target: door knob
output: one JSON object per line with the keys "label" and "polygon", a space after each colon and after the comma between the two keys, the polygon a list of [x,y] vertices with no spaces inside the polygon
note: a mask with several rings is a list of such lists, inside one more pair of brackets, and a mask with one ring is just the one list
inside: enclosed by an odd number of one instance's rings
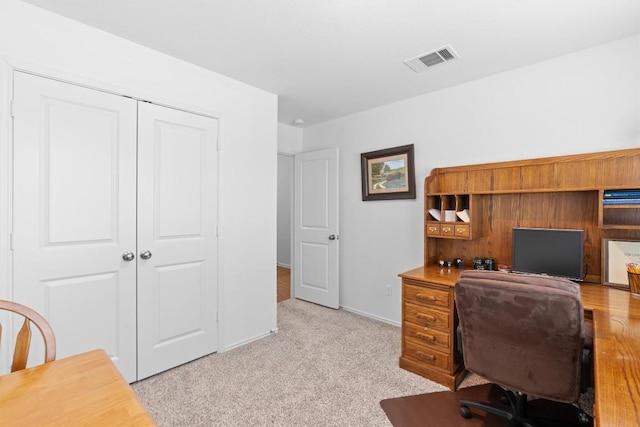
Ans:
{"label": "door knob", "polygon": [[145,260],[150,259],[152,257],[152,253],[150,251],[146,250],[144,250],[144,251],[140,253],[140,257]]}
{"label": "door knob", "polygon": [[132,261],[135,257],[135,255],[131,252],[125,252],[122,256],[122,258],[123,260],[128,262]]}
{"label": "door knob", "polygon": [[339,236],[335,235],[334,235],[333,234],[328,237],[328,239],[333,241],[334,240],[338,240],[339,238]]}

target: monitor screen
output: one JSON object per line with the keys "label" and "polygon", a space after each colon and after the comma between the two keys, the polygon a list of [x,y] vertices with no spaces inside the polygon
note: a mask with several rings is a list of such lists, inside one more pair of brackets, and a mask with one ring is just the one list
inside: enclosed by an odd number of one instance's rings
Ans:
{"label": "monitor screen", "polygon": [[513,228],[512,239],[512,271],[517,272],[543,274],[562,277],[574,280],[583,280],[583,230],[562,229],[524,228]]}

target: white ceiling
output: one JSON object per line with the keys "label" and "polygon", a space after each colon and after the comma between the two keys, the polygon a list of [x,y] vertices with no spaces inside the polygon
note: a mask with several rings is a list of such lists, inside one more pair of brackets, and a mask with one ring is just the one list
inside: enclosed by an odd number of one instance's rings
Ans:
{"label": "white ceiling", "polygon": [[[30,3],[254,86],[279,95],[279,121],[289,124],[299,117],[308,126],[396,101],[412,97],[639,33],[640,1],[634,0],[239,0],[24,0]],[[462,59],[436,66],[421,73],[413,73],[402,61],[450,44]]]}

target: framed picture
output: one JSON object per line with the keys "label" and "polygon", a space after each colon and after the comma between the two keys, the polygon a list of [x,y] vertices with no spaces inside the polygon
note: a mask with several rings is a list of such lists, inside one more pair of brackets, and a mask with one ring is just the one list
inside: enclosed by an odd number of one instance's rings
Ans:
{"label": "framed picture", "polygon": [[362,201],[401,199],[416,199],[414,164],[414,144],[374,151],[361,154],[362,196]]}
{"label": "framed picture", "polygon": [[628,287],[629,285],[626,264],[630,262],[640,263],[640,241],[630,240],[623,240],[603,239],[603,269],[604,275],[603,284]]}

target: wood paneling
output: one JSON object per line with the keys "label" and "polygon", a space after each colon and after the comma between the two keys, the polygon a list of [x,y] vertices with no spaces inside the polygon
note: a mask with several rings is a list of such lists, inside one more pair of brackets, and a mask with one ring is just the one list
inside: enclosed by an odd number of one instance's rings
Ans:
{"label": "wood paneling", "polygon": [[638,187],[640,183],[640,149],[630,149],[613,151],[503,162],[439,168],[434,169],[425,182],[425,191],[431,194],[438,193],[494,193],[503,192],[596,190],[600,188],[615,188]]}
{"label": "wood paneling", "polygon": [[425,213],[425,266],[435,264],[439,260],[463,259],[470,266],[474,257],[493,258],[497,264],[511,265],[511,235],[513,227],[580,229],[585,231],[584,255],[586,282],[602,283],[602,238],[640,239],[640,206],[617,209],[613,208],[602,209],[602,190],[609,189],[640,188],[640,149],[624,150],[547,158],[434,169],[425,180],[425,211],[430,207],[428,201],[462,194],[470,196],[474,202],[470,210],[473,226],[471,239],[441,238],[427,233],[426,222],[433,220]]}

